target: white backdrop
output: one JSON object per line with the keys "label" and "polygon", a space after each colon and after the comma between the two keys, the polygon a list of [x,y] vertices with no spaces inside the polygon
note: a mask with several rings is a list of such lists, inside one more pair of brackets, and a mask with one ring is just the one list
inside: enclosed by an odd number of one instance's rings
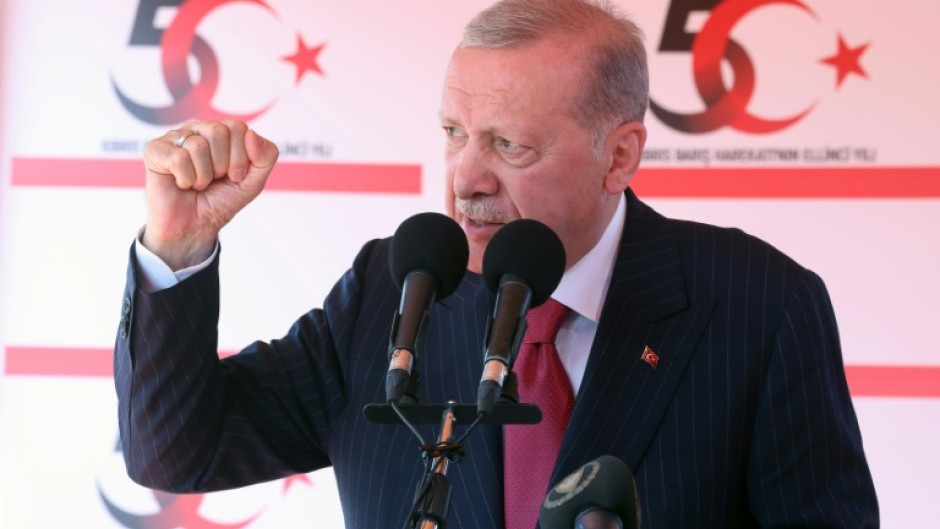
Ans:
{"label": "white backdrop", "polygon": [[[145,142],[175,125],[172,109],[183,106],[188,85],[199,85],[203,96],[190,99],[189,113],[251,115],[251,126],[281,145],[282,159],[265,192],[223,232],[221,347],[226,351],[283,334],[295,318],[319,302],[365,240],[391,234],[401,220],[417,212],[442,209],[442,135],[435,121],[442,74],[465,21],[490,2],[229,0],[131,1],[0,0],[0,457],[0,527],[45,528],[66,526],[207,528],[214,522],[255,528],[342,526],[330,470],[234,491],[166,499],[128,481],[117,448],[116,406],[109,355],[119,315],[128,247],[144,219],[140,153]],[[935,55],[940,4],[932,0],[825,0],[728,0],[718,8],[682,13],[683,0],[618,0],[647,32],[654,102],[676,115],[711,113],[715,125],[708,131],[650,112],[647,162],[635,180],[636,191],[664,214],[742,228],[764,238],[822,275],[830,289],[841,330],[847,369],[886,527],[922,527],[940,519],[935,476],[940,474],[940,311],[935,303],[940,296],[940,154],[937,150],[940,82]],[[747,102],[739,108],[707,109],[693,73],[693,55],[701,71],[722,69],[726,86]],[[745,50],[755,75],[752,89],[734,84],[747,76],[748,61],[720,64],[707,53],[729,36]],[[666,52],[680,31],[701,35],[694,47]],[[188,65],[161,67],[161,57],[188,56]],[[306,60],[286,60],[306,48]],[[665,23],[671,8],[678,25]]]}

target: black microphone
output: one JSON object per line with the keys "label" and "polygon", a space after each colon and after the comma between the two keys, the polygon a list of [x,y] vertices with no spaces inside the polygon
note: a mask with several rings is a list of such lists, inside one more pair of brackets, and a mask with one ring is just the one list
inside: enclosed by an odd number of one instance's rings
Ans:
{"label": "black microphone", "polygon": [[539,520],[541,529],[637,529],[641,526],[639,500],[633,475],[628,466],[619,458],[609,455],[605,455],[585,464],[565,478],[549,491],[540,509]]}
{"label": "black microphone", "polygon": [[401,291],[400,306],[393,319],[390,335],[389,357],[390,363],[386,380],[386,395],[389,402],[398,402],[408,391],[411,381],[417,342],[421,339],[427,318],[427,313],[432,301],[439,301],[450,295],[461,282],[468,263],[469,249],[466,237],[459,225],[452,219],[442,214],[429,212],[415,215],[403,221],[396,231],[391,242],[389,261],[392,278]]}
{"label": "black microphone", "polygon": [[509,223],[499,229],[487,245],[482,263],[484,280],[488,288],[496,294],[494,309],[488,320],[484,345],[484,368],[478,392],[478,412],[485,414],[492,410],[503,389],[503,383],[511,368],[526,328],[525,315],[529,308],[540,305],[550,296],[557,286],[564,272],[566,257],[564,248],[558,236],[546,225],[531,219],[521,219]]}

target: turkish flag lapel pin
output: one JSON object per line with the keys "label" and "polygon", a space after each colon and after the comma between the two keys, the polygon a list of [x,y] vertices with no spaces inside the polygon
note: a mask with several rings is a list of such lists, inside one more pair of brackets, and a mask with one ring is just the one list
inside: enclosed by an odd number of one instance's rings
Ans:
{"label": "turkish flag lapel pin", "polygon": [[659,357],[657,353],[650,348],[650,347],[646,345],[641,355],[641,359],[648,364],[654,369],[656,369],[658,365],[659,361]]}

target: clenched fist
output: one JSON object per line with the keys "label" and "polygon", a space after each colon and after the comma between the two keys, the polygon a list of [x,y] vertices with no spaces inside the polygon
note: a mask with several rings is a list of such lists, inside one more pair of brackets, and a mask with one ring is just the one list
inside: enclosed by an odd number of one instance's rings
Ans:
{"label": "clenched fist", "polygon": [[248,128],[243,121],[228,120],[224,121],[190,122],[149,142],[144,152],[148,217],[142,243],[175,271],[201,262],[211,254],[221,228],[260,193],[279,155],[276,145]]}

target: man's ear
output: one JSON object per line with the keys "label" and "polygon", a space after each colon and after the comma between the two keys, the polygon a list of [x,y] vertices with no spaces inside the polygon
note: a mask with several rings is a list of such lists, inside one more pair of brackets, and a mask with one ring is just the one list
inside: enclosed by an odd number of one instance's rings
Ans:
{"label": "man's ear", "polygon": [[611,163],[604,180],[604,190],[611,194],[621,194],[628,187],[639,166],[645,144],[647,133],[646,129],[642,122],[636,121],[630,121],[620,125],[607,136],[608,147],[611,151]]}

